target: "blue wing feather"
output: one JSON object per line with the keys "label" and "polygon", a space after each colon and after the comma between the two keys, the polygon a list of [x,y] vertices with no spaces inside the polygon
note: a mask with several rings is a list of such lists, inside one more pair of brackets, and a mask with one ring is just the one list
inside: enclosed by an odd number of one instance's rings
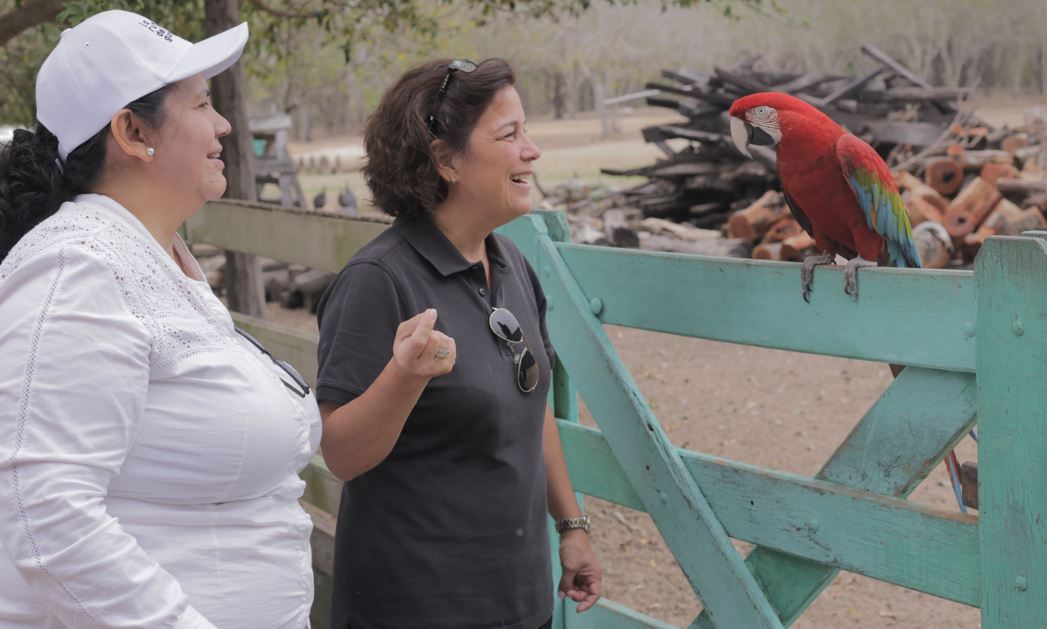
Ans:
{"label": "blue wing feather", "polygon": [[844,134],[837,143],[837,155],[846,177],[870,228],[882,236],[887,244],[888,264],[892,266],[917,268],[922,266],[913,235],[909,218],[897,188],[886,165],[871,146],[851,134]]}

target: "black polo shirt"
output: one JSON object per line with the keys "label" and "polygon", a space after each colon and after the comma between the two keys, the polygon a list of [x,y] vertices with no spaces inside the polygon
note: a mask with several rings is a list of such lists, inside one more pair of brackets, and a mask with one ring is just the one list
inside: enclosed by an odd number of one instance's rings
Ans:
{"label": "black polo shirt", "polygon": [[[452,373],[430,380],[389,456],[375,468],[345,484],[337,525],[331,626],[356,629],[535,629],[551,616],[553,591],[547,530],[546,478],[542,447],[542,430],[553,354],[544,325],[545,299],[534,271],[511,241],[495,233],[485,240],[492,273],[490,290],[481,264],[468,262],[429,218],[399,220],[355,255],[323,296],[317,313],[320,330],[317,399],[343,404],[363,393],[390,361],[396,326],[430,307],[438,309],[436,329],[456,340],[457,361]],[[490,331],[487,317],[496,305],[514,313],[540,368],[539,386],[529,394],[518,390],[514,350]]]}

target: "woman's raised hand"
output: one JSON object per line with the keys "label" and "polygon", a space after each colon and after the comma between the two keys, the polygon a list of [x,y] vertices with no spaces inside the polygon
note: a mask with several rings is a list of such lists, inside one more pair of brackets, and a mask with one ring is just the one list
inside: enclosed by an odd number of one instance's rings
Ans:
{"label": "woman's raised hand", "polygon": [[456,358],[456,347],[454,339],[434,329],[437,318],[437,310],[430,308],[399,325],[393,347],[393,358],[396,365],[409,374],[427,378],[437,377],[449,373],[454,366]]}

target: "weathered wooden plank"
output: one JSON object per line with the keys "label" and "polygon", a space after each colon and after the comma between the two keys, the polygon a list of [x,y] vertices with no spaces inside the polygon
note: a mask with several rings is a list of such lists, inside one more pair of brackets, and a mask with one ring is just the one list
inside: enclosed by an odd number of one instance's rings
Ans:
{"label": "weathered wooden plank", "polygon": [[930,146],[940,137],[945,127],[940,124],[929,122],[911,122],[888,120],[867,120],[866,125],[875,143],[904,143],[922,147]]}
{"label": "weathered wooden plank", "polygon": [[931,101],[929,100],[952,101],[966,99],[970,92],[970,88],[936,87],[925,88],[921,87],[895,87],[881,90],[870,90],[861,94],[860,99],[864,101],[880,102]]}
{"label": "weathered wooden plank", "polygon": [[979,491],[983,587],[982,594],[982,628],[1044,627],[1047,614],[1047,502],[1044,480],[1047,476],[1047,394],[1044,384],[1047,374],[1044,357],[1047,346],[1047,243],[1047,232],[1027,232],[1040,237],[994,237],[985,242],[976,261],[979,339],[977,345],[977,365],[980,427],[979,450]]}
{"label": "weathered wooden plank", "polygon": [[186,224],[190,242],[204,243],[231,250],[262,256],[337,273],[357,250],[387,228],[389,223],[357,218],[349,218],[263,204],[224,200],[207,203],[204,208],[189,219]]}
{"label": "weathered wooden plank", "polygon": [[319,629],[330,628],[331,592],[333,569],[335,522],[334,517],[303,500],[302,506],[312,519],[314,528],[311,534],[312,563],[314,579],[314,599],[310,614],[312,627]]}
{"label": "weathered wooden plank", "polygon": [[977,403],[975,377],[971,374],[912,368],[907,368],[888,387],[819,472],[818,477],[887,495],[906,496],[922,482],[961,438],[968,433],[975,420]]}
{"label": "weathered wooden plank", "polygon": [[601,299],[603,307],[599,317],[603,322],[696,337],[782,349],[951,370],[974,371],[974,292],[971,271],[877,269],[862,269],[859,273],[860,299],[854,303],[843,291],[843,268],[817,268],[810,305],[801,300],[800,264],[730,259],[563,244],[556,246],[588,299]]}
{"label": "weathered wooden plank", "polygon": [[661,140],[678,139],[676,138],[706,143],[726,144],[730,137],[725,134],[698,130],[676,125],[663,124],[644,128],[642,134],[645,142],[653,142]]}
{"label": "weathered wooden plank", "polygon": [[333,579],[329,576],[314,569],[314,599],[310,614],[310,629],[331,629],[330,621],[332,600]]}
{"label": "weathered wooden plank", "polygon": [[333,516],[337,516],[343,489],[343,483],[328,470],[321,455],[315,454],[307,467],[300,472],[300,477],[306,481],[306,488],[302,499]]}
{"label": "weathered wooden plank", "polygon": [[232,316],[236,325],[255,337],[273,355],[290,363],[296,368],[311,386],[315,386],[317,371],[317,361],[316,357],[318,338],[318,333],[307,333],[288,327],[238,313],[232,312]]}
{"label": "weathered wooden plank", "polygon": [[707,608],[711,610],[721,627],[774,628],[781,626],[773,610],[741,560],[705,498],[692,479],[604,333],[601,324],[590,312],[591,303],[581,292],[550,239],[539,238],[538,270],[550,303],[551,335],[588,406],[600,422],[608,441],[684,572]]}
{"label": "weathered wooden plank", "polygon": [[566,629],[677,629],[672,625],[661,621],[609,600],[601,599],[594,607],[580,614],[576,613],[574,609],[574,602],[566,605],[565,625]]}
{"label": "weathered wooden plank", "polygon": [[[904,497],[924,479],[945,454],[974,424],[976,412],[975,379],[971,374],[944,372],[908,367],[893,381],[884,394],[866,414],[819,474],[819,478],[883,494]],[[835,569],[764,548],[756,548],[747,559],[747,563],[771,600],[784,624],[791,625],[836,575]],[[692,626],[706,629],[715,626],[703,613]],[[921,558],[915,555],[912,560],[917,563]]]}
{"label": "weathered wooden plank", "polygon": [[[645,511],[643,503],[599,430],[561,421],[558,426],[572,483],[576,490],[584,494],[640,511]],[[690,453],[680,451],[681,457]]]}
{"label": "weathered wooden plank", "polygon": [[[545,211],[537,214],[541,224],[531,218],[515,221],[507,227],[516,227],[519,232],[516,239],[520,244],[535,252],[539,238],[546,236],[554,241],[570,242],[570,227],[563,212],[555,211]],[[570,422],[578,422],[577,392],[571,382],[570,376],[562,362],[554,360],[552,378],[553,380],[549,395],[554,417],[561,417]],[[554,595],[552,629],[565,629],[567,618],[567,600]],[[562,577],[563,569],[558,552],[551,552],[552,582],[557,585]],[[547,524],[549,540],[558,540],[556,522],[550,517]],[[576,494],[578,505],[584,510],[583,496]],[[544,234],[541,228],[544,224],[545,229]]]}
{"label": "weathered wooden plank", "polygon": [[[679,450],[680,457],[731,537],[828,565],[970,605],[979,604],[979,559],[977,519],[971,516],[934,511],[906,501],[827,482],[759,468],[694,452]],[[578,490],[637,510],[644,508],[601,433],[594,429],[562,422],[560,428],[572,478]]]}
{"label": "weathered wooden plank", "polygon": [[836,101],[847,96],[853,92],[861,88],[885,70],[879,67],[859,77],[853,79],[835,90],[823,98],[814,99],[810,99],[813,104],[821,108],[827,107],[831,105]]}

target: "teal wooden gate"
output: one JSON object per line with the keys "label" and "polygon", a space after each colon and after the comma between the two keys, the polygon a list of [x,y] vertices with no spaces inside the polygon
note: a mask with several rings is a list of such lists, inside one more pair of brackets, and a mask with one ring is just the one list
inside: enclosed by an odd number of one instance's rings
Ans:
{"label": "teal wooden gate", "polygon": [[[842,291],[842,272],[822,271],[810,306],[800,299],[798,265],[619,250],[569,244],[563,217],[554,213],[534,213],[503,228],[533,263],[549,299],[548,325],[559,359],[552,395],[573,483],[579,492],[649,513],[705,609],[690,627],[728,629],[772,628],[792,625],[841,569],[980,608],[985,629],[1047,627],[1047,409],[1047,232],[990,239],[982,249],[975,272],[877,269],[861,271],[861,300],[855,304]],[[748,465],[674,447],[603,331],[604,323],[764,347],[907,365],[813,479]],[[188,233],[195,241],[337,271],[357,248],[384,228],[383,224],[232,203],[215,203],[191,220]],[[978,418],[980,517],[933,510],[905,500]],[[327,626],[322,610],[329,600],[330,537],[340,486],[317,459],[303,474],[315,523],[314,566],[317,571],[317,626]],[[670,626],[607,600],[579,616],[557,605],[556,627],[618,629]],[[276,352],[315,377],[315,336],[237,316],[239,320]],[[594,429],[577,424],[577,395],[584,399],[599,427]],[[738,556],[730,537],[757,545],[748,558]]]}

